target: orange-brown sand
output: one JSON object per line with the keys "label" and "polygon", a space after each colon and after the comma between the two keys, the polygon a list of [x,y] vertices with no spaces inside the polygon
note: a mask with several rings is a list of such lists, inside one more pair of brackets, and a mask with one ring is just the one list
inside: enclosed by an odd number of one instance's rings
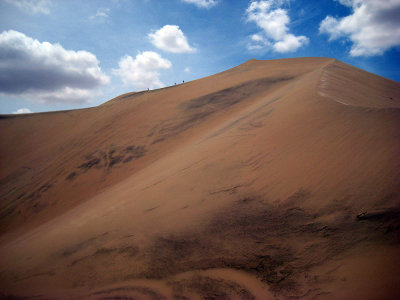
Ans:
{"label": "orange-brown sand", "polygon": [[299,58],[267,61],[251,60],[233,69],[199,80],[157,90],[125,94],[97,107],[87,109],[0,117],[0,295],[13,299],[125,299],[400,299],[400,84],[329,58]]}

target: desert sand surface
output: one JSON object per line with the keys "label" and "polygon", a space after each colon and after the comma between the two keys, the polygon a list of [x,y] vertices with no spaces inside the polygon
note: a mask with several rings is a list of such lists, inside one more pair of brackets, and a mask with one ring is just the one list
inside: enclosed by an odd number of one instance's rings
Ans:
{"label": "desert sand surface", "polygon": [[172,87],[122,95],[100,106],[86,109],[21,115],[1,115],[0,120],[0,295],[7,299],[368,299],[400,299],[400,84],[356,68],[331,58],[297,58],[265,61],[251,60],[225,72]]}

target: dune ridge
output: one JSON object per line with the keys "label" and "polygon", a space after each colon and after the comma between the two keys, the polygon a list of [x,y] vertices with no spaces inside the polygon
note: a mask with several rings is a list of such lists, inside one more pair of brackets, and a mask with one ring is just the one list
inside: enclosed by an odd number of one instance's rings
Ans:
{"label": "dune ridge", "polygon": [[[335,62],[324,67],[319,86],[319,94],[345,105],[370,108],[400,108],[398,96],[398,82],[381,77],[372,74],[343,63],[339,61]],[[371,93],[375,96],[373,98],[369,96]],[[343,89],[346,89],[346,93],[343,93]]]}
{"label": "dune ridge", "polygon": [[121,297],[132,299],[336,299],[394,299],[399,296],[400,188],[400,110],[400,84],[363,71],[330,58],[299,58],[267,61],[251,60],[232,69],[195,81],[162,89],[122,95],[102,105],[90,109],[0,118],[1,136],[0,158],[2,163],[0,221],[1,292],[6,295],[47,299],[111,299]]}

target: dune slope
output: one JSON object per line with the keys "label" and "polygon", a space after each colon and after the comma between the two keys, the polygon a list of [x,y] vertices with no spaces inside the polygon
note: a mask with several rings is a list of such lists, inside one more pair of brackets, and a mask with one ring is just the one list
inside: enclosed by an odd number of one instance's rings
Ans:
{"label": "dune slope", "polygon": [[189,83],[157,90],[122,95],[100,106],[88,109],[17,116],[2,116],[0,120],[1,201],[0,206],[0,292],[6,295],[39,299],[169,299],[286,299],[292,297],[303,299],[397,299],[400,295],[400,84],[328,58],[301,58],[267,61],[251,60],[233,69]]}

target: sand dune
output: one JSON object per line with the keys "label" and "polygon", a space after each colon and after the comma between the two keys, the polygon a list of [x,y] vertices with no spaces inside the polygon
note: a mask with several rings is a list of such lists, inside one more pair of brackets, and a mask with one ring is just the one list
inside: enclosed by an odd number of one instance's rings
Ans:
{"label": "sand dune", "polygon": [[0,291],[4,295],[41,299],[293,299],[399,299],[400,293],[400,84],[329,58],[300,58],[266,61],[251,60],[230,70],[192,82],[157,90],[125,94],[95,108],[24,115],[5,115],[0,117],[0,193]]}

